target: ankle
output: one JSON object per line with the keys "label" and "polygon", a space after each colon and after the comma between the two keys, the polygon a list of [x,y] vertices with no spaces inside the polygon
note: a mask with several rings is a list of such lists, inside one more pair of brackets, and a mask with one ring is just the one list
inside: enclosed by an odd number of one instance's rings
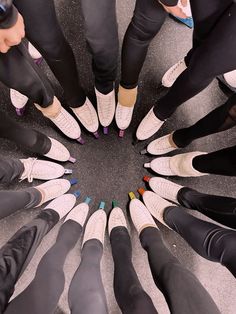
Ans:
{"label": "ankle", "polygon": [[36,108],[41,111],[44,116],[48,118],[56,118],[60,112],[62,107],[60,102],[55,96],[52,104],[45,108],[44,108],[37,104],[35,104]]}
{"label": "ankle", "polygon": [[127,107],[133,107],[135,104],[137,99],[137,95],[138,87],[133,88],[131,89],[127,89],[123,87],[120,84],[118,94],[118,101],[120,105]]}

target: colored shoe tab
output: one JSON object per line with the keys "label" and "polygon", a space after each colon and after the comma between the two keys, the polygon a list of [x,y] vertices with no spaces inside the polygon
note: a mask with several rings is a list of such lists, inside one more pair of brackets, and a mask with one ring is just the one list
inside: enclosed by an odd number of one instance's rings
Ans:
{"label": "colored shoe tab", "polygon": [[185,18],[181,18],[176,16],[174,16],[175,18],[184,24],[188,27],[192,29],[194,27],[194,23],[192,17]]}
{"label": "colored shoe tab", "polygon": [[148,176],[144,176],[143,179],[145,182],[149,182],[151,178]]}
{"label": "colored shoe tab", "polygon": [[89,204],[90,203],[92,199],[90,197],[86,197],[85,201],[84,202],[84,203]]}
{"label": "colored shoe tab", "polygon": [[142,197],[145,191],[145,189],[144,188],[140,188],[139,187],[138,192]]}
{"label": "colored shoe tab", "polygon": [[73,178],[69,180],[70,184],[72,185],[70,186],[77,184],[78,184],[78,180],[79,179]]}
{"label": "colored shoe tab", "polygon": [[135,194],[133,192],[129,192],[128,194],[130,198],[130,200],[132,200],[136,198]]}
{"label": "colored shoe tab", "polygon": [[72,174],[73,170],[72,172],[72,169],[65,169],[65,172],[63,173],[68,174]]}
{"label": "colored shoe tab", "polygon": [[78,190],[73,193],[77,199],[78,198],[79,198],[81,194],[80,190]]}
{"label": "colored shoe tab", "polygon": [[112,202],[112,208],[114,208],[118,207],[118,201],[114,200]]}
{"label": "colored shoe tab", "polygon": [[99,209],[103,209],[104,211],[105,207],[105,202],[103,201],[101,201],[99,205]]}

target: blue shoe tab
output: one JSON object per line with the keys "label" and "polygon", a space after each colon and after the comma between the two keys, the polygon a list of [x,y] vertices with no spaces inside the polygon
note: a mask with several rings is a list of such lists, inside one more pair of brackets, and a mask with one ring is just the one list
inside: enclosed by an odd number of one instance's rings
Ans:
{"label": "blue shoe tab", "polygon": [[192,29],[194,27],[194,23],[192,17],[182,18],[175,16],[174,16],[175,18],[187,26]]}
{"label": "blue shoe tab", "polygon": [[118,207],[118,201],[117,200],[113,200],[112,203],[112,208]]}
{"label": "blue shoe tab", "polygon": [[105,202],[103,201],[101,201],[99,205],[99,209],[103,209],[104,211],[105,207]]}
{"label": "blue shoe tab", "polygon": [[84,203],[89,204],[90,203],[92,199],[90,197],[86,197],[85,201],[84,202]]}
{"label": "blue shoe tab", "polygon": [[73,178],[69,180],[70,184],[72,185],[70,186],[77,184],[78,184],[78,180],[79,179]]}
{"label": "blue shoe tab", "polygon": [[81,194],[80,190],[78,190],[73,193],[77,199],[78,198],[79,198]]}
{"label": "blue shoe tab", "polygon": [[64,175],[65,174],[72,174],[73,170],[72,172],[72,169],[65,169]]}

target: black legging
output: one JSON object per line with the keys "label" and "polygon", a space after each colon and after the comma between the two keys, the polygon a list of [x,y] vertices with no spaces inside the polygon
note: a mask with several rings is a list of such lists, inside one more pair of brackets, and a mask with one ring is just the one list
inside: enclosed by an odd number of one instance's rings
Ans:
{"label": "black legging", "polygon": [[235,49],[236,37],[236,4],[231,0],[211,0],[207,1],[201,0],[190,0],[195,28],[193,39],[193,48],[186,59],[187,68],[178,78],[165,96],[159,100],[154,109],[155,114],[159,119],[163,120],[171,116],[177,107],[197,94],[209,85],[216,76],[236,69]]}
{"label": "black legging", "polygon": [[9,314],[19,313],[48,314],[54,313],[56,307],[60,297],[64,289],[65,279],[63,268],[66,258],[71,249],[74,247],[80,236],[82,231],[81,225],[72,220],[68,220],[61,226],[55,243],[42,258],[37,268],[36,274],[34,278],[24,291],[11,301],[4,313]]}
{"label": "black legging", "polygon": [[232,95],[226,103],[218,107],[205,116],[193,125],[189,127],[177,130],[173,134],[173,140],[176,145],[181,148],[186,146],[196,139],[213,134],[219,132],[232,128],[236,125],[236,94]]}
{"label": "black legging", "polygon": [[160,231],[156,228],[151,227],[147,227],[140,233],[140,240],[143,247],[147,252],[150,266],[153,278],[156,285],[163,294],[166,300],[172,314],[184,314],[193,313],[197,314],[214,313],[220,313],[216,305],[209,294],[196,277],[180,263],[178,259],[169,251],[163,242]]}
{"label": "black legging", "polygon": [[159,31],[164,22],[167,15],[162,5],[158,1],[154,0],[136,0],[136,4],[134,14],[131,22],[129,25],[124,38],[122,50],[121,75],[121,85],[125,88],[131,89],[137,86],[138,82],[139,75],[146,57],[149,45],[151,41]]}
{"label": "black legging", "polygon": [[5,138],[9,140],[14,141],[17,145],[34,153],[38,154],[43,155],[47,154],[50,150],[52,145],[50,140],[47,136],[40,132],[36,130],[24,128],[21,124],[13,120],[4,112],[0,110],[0,138]]}
{"label": "black legging", "polygon": [[192,164],[194,168],[200,172],[205,173],[221,175],[232,176],[236,176],[236,146],[232,146],[234,147],[231,147],[220,150],[210,153],[197,156],[193,158]]}
{"label": "black legging", "polygon": [[182,236],[195,251],[203,257],[209,260],[220,263],[224,266],[236,277],[236,251],[235,247],[236,235],[236,231],[228,229],[223,228],[214,224],[207,222],[190,215],[181,207],[172,206],[165,209],[164,214],[164,220],[171,228]]}
{"label": "black legging", "polygon": [[215,195],[212,195],[201,193],[193,189],[186,187],[182,187],[179,191],[177,195],[177,199],[179,203],[183,206],[200,212],[214,220],[222,224],[232,228],[236,229],[236,199],[231,197],[227,197]]}
{"label": "black legging", "polygon": [[39,213],[39,215],[30,222],[18,230],[15,234],[0,250],[0,313],[3,313],[14,291],[15,284],[22,274],[34,255],[35,252],[41,242],[43,238],[53,227],[59,220],[59,214],[50,208]]}
{"label": "black legging", "polygon": [[132,249],[130,237],[128,231],[125,227],[116,227],[111,231],[110,238],[114,263],[114,290],[116,299],[119,306],[123,314],[153,314],[157,313],[152,301],[148,294],[143,289],[132,263]]}

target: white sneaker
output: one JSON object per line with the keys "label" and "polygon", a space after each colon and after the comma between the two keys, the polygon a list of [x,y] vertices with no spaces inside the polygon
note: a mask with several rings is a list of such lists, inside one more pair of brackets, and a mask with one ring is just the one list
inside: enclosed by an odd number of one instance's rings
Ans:
{"label": "white sneaker", "polygon": [[142,196],[143,198],[144,203],[149,211],[152,215],[155,218],[164,225],[170,228],[165,222],[163,218],[164,211],[167,207],[171,206],[175,206],[173,204],[162,198],[153,192],[149,191],[145,191]]}
{"label": "white sneaker", "polygon": [[96,239],[99,240],[104,246],[105,227],[106,229],[107,217],[105,211],[101,209],[95,211],[89,219],[86,225],[82,247],[88,240],[94,239]]}
{"label": "white sneaker", "polygon": [[116,228],[117,227],[125,227],[127,230],[127,225],[126,221],[125,216],[121,208],[117,207],[113,208],[110,214],[108,224],[108,231],[110,236],[112,229]]}
{"label": "white sneaker", "polygon": [[153,155],[163,155],[175,150],[179,148],[175,146],[171,138],[172,134],[169,134],[152,141],[147,147],[147,152]]}
{"label": "white sneaker", "polygon": [[51,209],[55,211],[59,214],[60,219],[61,219],[71,211],[71,210],[74,206],[76,201],[76,197],[72,194],[65,194],[55,199],[47,205],[44,209],[44,210],[49,209]]}
{"label": "white sneaker", "polygon": [[147,139],[156,133],[161,127],[165,121],[159,120],[155,115],[153,111],[154,107],[152,107],[148,113],[143,119],[139,125],[137,130],[136,132],[136,136],[138,140],[145,140]]}
{"label": "white sneaker", "polygon": [[224,74],[223,75],[224,78],[228,85],[229,85],[233,88],[235,89],[236,87],[236,70],[234,70],[229,72],[228,72]]}
{"label": "white sneaker", "polygon": [[182,72],[187,69],[187,67],[185,63],[184,59],[182,59],[171,67],[164,75],[162,79],[162,84],[163,86],[168,88],[171,87]]}
{"label": "white sneaker", "polygon": [[20,181],[27,179],[29,183],[33,181],[33,179],[44,180],[49,180],[58,178],[64,175],[65,171],[64,167],[56,163],[47,161],[39,160],[36,158],[30,158],[26,159],[20,159],[24,166],[24,171],[20,178]]}
{"label": "white sneaker", "polygon": [[64,194],[69,190],[71,186],[70,181],[69,181],[65,179],[59,179],[55,180],[51,180],[44,183],[33,188],[39,190],[42,195],[42,199],[39,205],[35,206],[37,207],[42,205],[42,204],[47,202],[60,196]]}
{"label": "white sneaker", "polygon": [[150,178],[146,176],[144,178],[144,181],[148,182],[151,189],[157,194],[161,197],[168,200],[179,203],[178,202],[177,197],[179,190],[183,188],[184,187],[175,183],[160,177],[154,177]]}
{"label": "white sneaker", "polygon": [[[118,103],[116,108],[116,112],[115,117],[117,126],[122,132],[123,131],[128,128],[131,122],[134,109],[134,106],[131,107],[123,106]],[[120,133],[121,136],[123,132]]]}
{"label": "white sneaker", "polygon": [[42,60],[42,56],[38,50],[29,42],[28,45],[28,51],[31,57],[34,59],[35,63],[39,65],[40,64]]}
{"label": "white sneaker", "polygon": [[140,236],[141,231],[146,228],[149,227],[153,227],[158,229],[158,228],[148,210],[145,206],[140,200],[136,199],[132,199],[130,202],[129,206],[131,218],[136,230]]}
{"label": "white sneaker", "polygon": [[149,163],[144,164],[145,169],[146,168],[150,168],[157,173],[162,175],[169,176],[191,177],[195,177],[207,175],[206,173],[202,173],[193,168],[192,162],[193,158],[199,155],[206,154],[203,152],[190,152],[192,153],[188,153],[176,155],[172,157],[163,157],[157,158],[153,160]]}
{"label": "white sneaker", "polygon": [[105,95],[101,93],[95,88],[95,90],[97,101],[97,107],[99,120],[101,124],[104,128],[104,134],[107,134],[108,132],[108,126],[112,123],[113,117],[114,119],[116,101],[115,98],[115,92],[114,90],[109,93],[110,94]]}
{"label": "white sneaker", "polygon": [[68,150],[63,144],[56,140],[50,137],[49,138],[51,142],[51,147],[48,153],[43,156],[45,156],[52,159],[63,162],[68,161],[70,161],[74,163],[77,160],[72,157],[71,157],[69,152]]}
{"label": "white sneaker", "polygon": [[64,134],[70,138],[75,139],[81,143],[82,144],[84,143],[82,139],[81,138],[81,130],[79,125],[76,120],[72,117],[72,115],[67,112],[62,106],[59,113],[56,117],[53,118],[49,118]]}
{"label": "white sneaker", "polygon": [[89,207],[88,203],[84,202],[79,204],[75,207],[74,207],[66,217],[64,223],[69,220],[72,220],[76,222],[82,226],[83,227],[85,223],[89,211]]}
{"label": "white sneaker", "polygon": [[97,113],[94,107],[88,98],[86,98],[85,104],[80,107],[75,108],[71,108],[72,110],[75,114],[78,119],[87,130],[95,135],[96,138],[97,134],[97,133],[99,125]]}
{"label": "white sneaker", "polygon": [[16,112],[18,116],[22,116],[24,114],[25,108],[26,105],[28,101],[28,97],[13,89],[10,89],[10,98],[12,103],[15,108]]}

